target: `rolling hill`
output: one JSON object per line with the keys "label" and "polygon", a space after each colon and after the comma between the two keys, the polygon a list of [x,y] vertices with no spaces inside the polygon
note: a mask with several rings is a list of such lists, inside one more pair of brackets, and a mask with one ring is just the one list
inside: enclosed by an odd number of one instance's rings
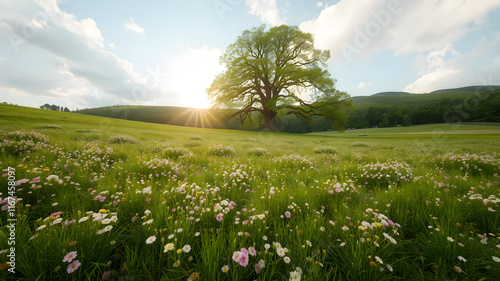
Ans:
{"label": "rolling hill", "polygon": [[[447,90],[441,90],[424,94],[411,94],[403,92],[382,92],[370,96],[352,97],[354,108],[348,113],[349,119],[347,128],[362,128],[378,126],[387,127],[399,125],[444,123],[450,121],[487,122],[500,122],[500,86],[471,86],[457,89],[459,91]],[[221,121],[226,113],[225,111],[208,109],[199,109],[165,106],[112,106],[79,110],[75,113],[154,123],[193,127],[210,128],[240,129],[240,122],[235,118],[228,121]],[[321,119],[316,119],[313,123],[308,124],[298,118],[288,117],[284,119],[278,119],[277,123],[281,131],[299,133],[328,130],[331,125]],[[493,91],[483,92],[488,89],[498,89]]]}

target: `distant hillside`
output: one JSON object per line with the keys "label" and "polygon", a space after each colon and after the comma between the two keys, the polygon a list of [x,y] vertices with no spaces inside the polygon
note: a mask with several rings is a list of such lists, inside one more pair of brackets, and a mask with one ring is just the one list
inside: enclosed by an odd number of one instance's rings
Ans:
{"label": "distant hillside", "polygon": [[449,122],[500,122],[500,86],[496,91],[482,92],[478,92],[470,91],[475,89],[484,90],[484,88],[477,88],[473,86],[459,89],[468,89],[469,91],[442,91],[424,94],[394,95],[390,96],[386,95],[378,95],[359,97],[353,97],[353,101],[354,109],[348,113],[349,120],[347,125],[349,128],[386,127],[401,125],[405,126],[409,125],[426,124]]}
{"label": "distant hillside", "polygon": [[459,99],[461,100],[471,96],[475,95],[475,92],[465,91],[458,91],[454,92],[446,91],[441,92],[437,92],[421,94],[411,94],[389,95],[380,95],[376,94],[371,96],[365,96],[353,97],[353,102],[356,107],[361,107],[373,105],[407,105],[411,104],[415,105],[419,105],[440,100],[453,99]]}
{"label": "distant hillside", "polygon": [[387,96],[404,95],[410,95],[410,93],[406,92],[396,92],[391,91],[387,92],[382,92],[371,95],[374,96]]}
{"label": "distant hillside", "polygon": [[434,91],[431,93],[446,92],[458,92],[456,91],[469,92],[482,93],[494,90],[496,90],[500,89],[500,86],[496,86],[490,85],[488,86],[470,86],[458,88],[450,89],[445,89]]}
{"label": "distant hillside", "polygon": [[[487,87],[472,86],[459,89],[469,91],[455,91],[445,90],[424,94],[411,94],[403,92],[384,92],[369,96],[352,97],[354,108],[348,112],[348,128],[387,127],[402,125],[430,124],[448,122],[500,122],[500,86],[487,86],[499,88],[495,91],[485,92],[476,92],[471,90],[483,90]],[[240,121],[236,118],[226,121],[222,121],[227,111],[164,106],[114,106],[110,107],[93,108],[76,111],[77,113],[145,122],[204,128],[215,128],[240,129]],[[276,124],[280,131],[298,133],[324,131],[330,129],[334,121],[321,117],[314,117],[312,122],[308,123],[292,115],[279,116]],[[258,130],[261,128],[255,125],[254,128]]]}
{"label": "distant hillside", "polygon": [[231,123],[222,124],[220,120],[222,116],[223,112],[205,109],[197,109],[180,107],[164,106],[112,106],[110,107],[105,107],[85,109],[76,111],[76,113],[129,120],[139,121],[153,123],[167,124],[192,127],[211,128],[231,128],[235,129],[239,127]]}

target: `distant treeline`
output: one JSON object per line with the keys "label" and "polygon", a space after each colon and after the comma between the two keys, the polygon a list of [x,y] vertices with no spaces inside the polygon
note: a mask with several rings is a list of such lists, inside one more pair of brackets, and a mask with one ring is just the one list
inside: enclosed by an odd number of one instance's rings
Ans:
{"label": "distant treeline", "polygon": [[[426,94],[386,95],[377,95],[353,98],[353,109],[347,112],[348,119],[347,128],[385,127],[452,122],[500,122],[500,90],[479,93],[473,92],[438,92]],[[254,124],[247,122],[243,125],[237,117],[227,121],[222,121],[224,116],[228,114],[228,110],[197,109],[165,106],[113,106],[87,109],[74,111],[84,114],[155,123],[194,127],[261,130],[264,125],[259,125],[258,115],[254,113]],[[282,115],[277,119],[276,126],[280,131],[294,133],[301,133],[331,130],[334,121],[323,117],[314,117],[311,121],[307,122],[293,115]]]}
{"label": "distant treeline", "polygon": [[500,122],[500,90],[496,90],[482,93],[468,92],[436,92],[428,94],[418,94],[395,96],[374,96],[353,98],[355,109],[348,113],[349,117],[347,127],[352,128],[381,127],[400,126],[452,122]]}
{"label": "distant treeline", "polygon": [[49,110],[58,111],[71,112],[67,107],[63,107],[58,105],[53,104],[51,105],[47,103],[45,104],[40,106],[40,109],[45,109]]}

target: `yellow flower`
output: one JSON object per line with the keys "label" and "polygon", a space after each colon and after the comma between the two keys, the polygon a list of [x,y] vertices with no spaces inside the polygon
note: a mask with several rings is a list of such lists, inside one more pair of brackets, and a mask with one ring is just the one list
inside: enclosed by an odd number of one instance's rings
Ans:
{"label": "yellow flower", "polygon": [[54,271],[57,272],[61,267],[62,266],[59,266],[55,267]]}
{"label": "yellow flower", "polygon": [[197,281],[199,278],[199,273],[197,272],[193,272],[190,277],[190,280],[193,281]]}
{"label": "yellow flower", "polygon": [[177,251],[177,255],[178,254],[182,253],[182,249],[178,249]]}
{"label": "yellow flower", "polygon": [[104,209],[100,209],[99,212],[99,213],[104,214],[108,212],[108,211]]}
{"label": "yellow flower", "polygon": [[67,245],[71,247],[77,244],[77,241],[72,241],[74,242],[71,242]]}

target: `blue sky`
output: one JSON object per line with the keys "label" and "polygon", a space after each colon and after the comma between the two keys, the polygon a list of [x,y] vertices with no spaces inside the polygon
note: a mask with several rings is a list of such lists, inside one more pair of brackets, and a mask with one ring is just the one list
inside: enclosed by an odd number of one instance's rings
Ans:
{"label": "blue sky", "polygon": [[206,92],[216,74],[225,69],[218,63],[221,53],[245,30],[263,24],[270,26],[285,24],[299,26],[302,31],[314,33],[317,48],[330,50],[329,71],[338,81],[337,88],[353,96],[368,95],[383,91],[405,91],[420,93],[446,88],[474,85],[500,85],[500,0],[427,0],[423,1],[397,0],[284,1],[280,0],[181,0],[177,1],[99,0],[2,0],[0,4],[0,101],[35,107],[45,103],[67,106],[71,109],[124,104],[170,105],[194,107],[207,107]]}

